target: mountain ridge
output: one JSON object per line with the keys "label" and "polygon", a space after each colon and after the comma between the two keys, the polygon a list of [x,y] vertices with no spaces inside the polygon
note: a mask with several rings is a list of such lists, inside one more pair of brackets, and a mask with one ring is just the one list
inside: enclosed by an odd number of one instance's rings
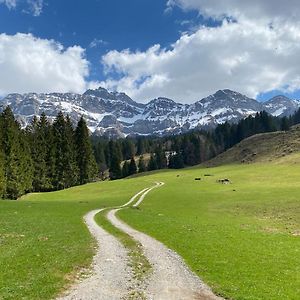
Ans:
{"label": "mountain ridge", "polygon": [[101,87],[95,90],[91,89],[82,94],[68,93],[41,93],[11,94],[0,100],[2,106],[10,105],[15,114],[23,127],[29,124],[34,115],[39,116],[42,112],[46,113],[50,120],[54,119],[59,111],[69,115],[74,122],[78,121],[81,116],[85,117],[91,132],[96,135],[102,135],[110,137],[124,137],[128,135],[158,135],[177,134],[193,129],[208,129],[225,122],[237,122],[243,118],[263,110],[275,116],[281,117],[290,115],[300,107],[300,102],[280,95],[276,96],[265,102],[261,102],[229,89],[219,90],[215,93],[197,101],[191,104],[182,104],[166,97],[158,97],[146,103],[138,103],[124,93],[111,92]]}

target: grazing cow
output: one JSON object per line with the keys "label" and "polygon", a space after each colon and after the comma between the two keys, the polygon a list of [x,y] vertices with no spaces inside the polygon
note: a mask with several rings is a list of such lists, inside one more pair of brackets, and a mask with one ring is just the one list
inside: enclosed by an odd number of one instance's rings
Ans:
{"label": "grazing cow", "polygon": [[229,179],[225,178],[226,179],[220,179],[216,182],[223,184],[231,184],[231,181]]}

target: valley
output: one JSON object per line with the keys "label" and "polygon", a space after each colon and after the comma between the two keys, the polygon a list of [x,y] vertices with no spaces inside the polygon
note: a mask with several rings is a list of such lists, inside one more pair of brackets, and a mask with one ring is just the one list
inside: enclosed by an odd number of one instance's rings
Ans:
{"label": "valley", "polygon": [[[219,295],[226,298],[239,299],[295,299],[299,293],[299,219],[299,193],[298,184],[300,173],[298,162],[299,154],[293,154],[272,162],[262,162],[251,164],[232,164],[210,168],[199,166],[188,169],[171,171],[159,171],[132,178],[115,181],[90,184],[58,192],[26,195],[18,202],[0,201],[1,215],[0,294],[3,299],[15,299],[16,295],[23,299],[50,299],[61,292],[71,283],[82,268],[88,266],[94,253],[94,242],[82,221],[83,216],[90,210],[121,205],[128,201],[134,194],[158,181],[163,181],[166,185],[149,193],[141,204],[139,209],[129,208],[118,212],[117,216],[134,228],[148,234],[178,253],[195,273]],[[229,178],[232,184],[222,185],[216,181],[222,178]],[[22,266],[22,271],[15,276],[17,267]],[[195,177],[200,177],[201,181],[196,181]]]}

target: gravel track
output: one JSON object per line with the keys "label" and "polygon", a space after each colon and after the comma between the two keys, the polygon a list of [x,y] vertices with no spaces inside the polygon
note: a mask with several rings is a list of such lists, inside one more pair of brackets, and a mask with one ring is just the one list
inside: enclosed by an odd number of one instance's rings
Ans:
{"label": "gravel track", "polygon": [[[181,257],[161,243],[151,237],[132,228],[117,218],[116,214],[121,208],[110,210],[107,216],[108,220],[116,227],[129,235],[141,244],[144,250],[144,254],[147,258],[152,266],[153,270],[152,275],[149,279],[145,293],[148,299],[163,300],[181,300],[204,299],[210,300],[215,299],[221,299],[213,294],[209,287],[207,286],[192,272],[189,269],[183,261]],[[157,183],[157,185],[143,193],[135,206],[141,204],[147,194],[154,188],[160,187],[164,183]]]}
{"label": "gravel track", "polygon": [[96,214],[103,210],[95,210],[88,213],[84,218],[86,224],[91,233],[97,241],[98,247],[96,255],[94,257],[92,267],[92,275],[76,283],[71,289],[66,296],[57,299],[59,300],[115,300],[124,299],[127,294],[130,287],[131,271],[128,265],[128,258],[126,249],[116,238],[109,234],[96,224],[94,218]]}
{"label": "gravel track", "polygon": [[[180,256],[153,238],[132,228],[120,220],[116,216],[116,212],[129,206],[137,207],[145,200],[145,196],[154,189],[161,187],[165,183],[159,182],[153,187],[144,189],[131,198],[127,203],[116,209],[110,210],[107,216],[108,220],[116,227],[129,235],[142,245],[144,254],[152,266],[152,274],[145,282],[141,283],[145,290],[144,293],[146,299],[161,300],[191,300],[195,299],[212,300],[221,299],[213,294],[209,287],[204,284],[194,273],[190,271]],[[129,266],[128,252],[120,242],[97,225],[94,219],[95,215],[104,209],[100,209],[89,212],[84,218],[86,224],[91,233],[95,238],[98,245],[97,252],[93,260],[92,275],[76,283],[65,296],[56,299],[58,300],[108,300],[127,299],[132,287],[132,271]]]}

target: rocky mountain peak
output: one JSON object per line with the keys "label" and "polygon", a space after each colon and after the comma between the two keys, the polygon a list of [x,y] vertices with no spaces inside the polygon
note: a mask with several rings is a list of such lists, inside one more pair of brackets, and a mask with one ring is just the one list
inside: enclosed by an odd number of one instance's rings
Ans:
{"label": "rocky mountain peak", "polygon": [[0,101],[0,107],[10,105],[13,111],[23,126],[27,126],[35,114],[39,116],[43,111],[53,120],[59,111],[69,115],[75,124],[82,115],[86,120],[92,133],[115,138],[130,135],[160,135],[184,132],[196,128],[206,128],[215,126],[226,121],[234,122],[260,111],[265,110],[273,115],[282,116],[291,114],[300,107],[299,102],[283,96],[277,96],[264,103],[259,102],[244,95],[228,89],[220,90],[215,93],[192,104],[184,104],[178,103],[169,98],[161,97],[152,100],[147,104],[137,103],[124,93],[112,92],[100,87],[94,90],[90,89],[83,94],[61,93],[39,94],[32,93],[28,94],[11,94]]}

